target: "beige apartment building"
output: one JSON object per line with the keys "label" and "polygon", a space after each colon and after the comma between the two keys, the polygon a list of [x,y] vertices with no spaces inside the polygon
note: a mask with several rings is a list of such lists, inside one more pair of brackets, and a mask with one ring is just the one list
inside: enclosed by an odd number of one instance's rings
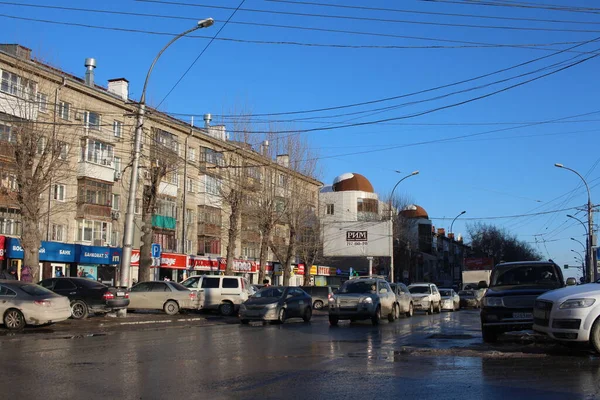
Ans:
{"label": "beige apartment building", "polygon": [[[42,217],[38,226],[42,244],[40,251],[40,276],[85,276],[115,284],[118,274],[128,196],[136,105],[129,97],[129,82],[124,78],[110,79],[105,88],[94,81],[95,59],[85,59],[85,78],[74,76],[32,58],[31,50],[19,45],[0,45],[0,267],[20,267],[23,254],[19,241],[22,230],[17,195],[30,188],[18,188],[11,162],[21,126],[34,126],[43,138],[37,144],[40,158],[45,147],[55,143],[60,161],[53,168],[40,195]],[[161,245],[160,267],[155,268],[157,279],[168,278],[178,280],[191,274],[221,272],[226,254],[231,206],[226,195],[231,187],[239,187],[244,193],[244,205],[260,203],[266,187],[271,188],[279,203],[284,204],[291,197],[303,196],[317,210],[320,181],[289,169],[290,157],[285,154],[275,154],[266,143],[249,145],[230,140],[225,126],[212,126],[210,113],[205,116],[199,127],[149,108],[146,116],[135,207],[135,226],[132,279],[137,279],[144,188],[149,189],[155,169],[165,162],[164,150],[176,155],[164,169],[167,173],[156,185],[157,202],[152,212],[153,242]],[[234,271],[256,281],[261,236],[258,226],[260,217],[248,207],[243,207],[239,222],[235,254]],[[272,242],[284,244],[287,239],[285,218],[280,218]],[[269,251],[269,273],[278,261]]]}

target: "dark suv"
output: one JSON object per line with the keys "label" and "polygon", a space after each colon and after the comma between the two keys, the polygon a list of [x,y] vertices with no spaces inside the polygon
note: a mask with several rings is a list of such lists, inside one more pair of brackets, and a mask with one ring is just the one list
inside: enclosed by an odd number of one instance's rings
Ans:
{"label": "dark suv", "polygon": [[333,296],[333,289],[328,286],[302,286],[301,289],[311,296],[313,301],[313,308],[317,310],[321,309],[329,305],[329,301]]}
{"label": "dark suv", "polygon": [[496,265],[493,269],[491,276],[490,285],[482,299],[481,305],[482,309],[480,313],[483,342],[495,342],[499,334],[506,332],[532,329],[533,323],[533,309],[536,298],[545,292],[565,286],[561,268],[551,260],[548,261],[530,261],[503,263]]}

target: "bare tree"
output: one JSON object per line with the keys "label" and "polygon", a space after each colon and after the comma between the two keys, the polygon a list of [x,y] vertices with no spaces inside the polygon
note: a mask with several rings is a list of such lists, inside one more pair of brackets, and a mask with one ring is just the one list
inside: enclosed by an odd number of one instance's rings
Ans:
{"label": "bare tree", "polygon": [[323,254],[323,244],[321,236],[322,229],[321,222],[317,213],[313,213],[309,208],[306,210],[307,214],[301,223],[301,230],[298,239],[297,251],[300,261],[305,264],[304,286],[309,286],[311,279],[310,270],[312,266],[319,261]]}
{"label": "bare tree", "polygon": [[21,242],[24,252],[24,265],[32,267],[34,282],[39,278],[39,250],[42,239],[42,226],[51,211],[45,206],[46,198],[44,194],[51,190],[52,182],[64,181],[72,176],[72,169],[68,165],[69,156],[77,146],[79,128],[70,124],[58,122],[57,116],[60,111],[57,102],[59,92],[62,86],[60,79],[52,83],[45,77],[28,72],[26,65],[17,65],[11,75],[11,79],[1,84],[6,86],[0,94],[0,166],[2,177],[8,184],[2,191],[2,196],[7,203],[12,203],[20,210],[21,226]]}

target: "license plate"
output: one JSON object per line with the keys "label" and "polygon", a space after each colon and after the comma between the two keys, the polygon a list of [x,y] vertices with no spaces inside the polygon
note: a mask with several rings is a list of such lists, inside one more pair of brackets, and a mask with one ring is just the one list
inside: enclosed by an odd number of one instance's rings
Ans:
{"label": "license plate", "polygon": [[532,319],[533,317],[532,313],[513,313],[513,318],[516,319]]}
{"label": "license plate", "polygon": [[535,309],[533,314],[535,318],[543,319],[547,319],[547,317],[548,311],[544,310],[541,310]]}
{"label": "license plate", "polygon": [[117,296],[121,297],[125,296],[125,292],[121,291],[118,291],[117,294]]}

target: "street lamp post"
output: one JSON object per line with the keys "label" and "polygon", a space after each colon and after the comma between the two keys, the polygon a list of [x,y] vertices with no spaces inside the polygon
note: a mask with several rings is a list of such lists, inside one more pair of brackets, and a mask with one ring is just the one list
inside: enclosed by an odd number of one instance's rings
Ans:
{"label": "street lamp post", "polygon": [[137,190],[138,171],[144,120],[145,112],[145,101],[147,85],[151,74],[156,63],[169,46],[182,37],[196,30],[212,26],[215,22],[211,17],[198,22],[196,26],[176,36],[162,48],[153,61],[147,73],[137,110],[135,135],[134,140],[134,149],[131,166],[131,173],[129,185],[127,209],[124,228],[123,249],[121,260],[120,279],[120,285],[125,287],[129,286],[129,277],[133,242],[134,230],[134,223],[135,201]]}
{"label": "street lamp post", "polygon": [[393,210],[392,205],[393,195],[396,189],[401,182],[408,178],[419,174],[418,169],[410,174],[405,176],[398,181],[393,188],[389,200],[389,205],[390,219],[389,217],[390,225],[390,282],[394,282],[394,238],[393,215]]}
{"label": "street lamp post", "polygon": [[586,242],[585,246],[581,241],[571,238],[572,240],[576,241],[581,244],[584,248],[584,250],[586,255],[585,259],[584,257],[581,258],[586,260],[586,262],[582,262],[583,271],[583,275],[586,280],[589,274],[588,269],[587,260],[588,250],[588,246],[589,240],[587,226],[584,222],[572,215],[568,214],[567,217],[573,219],[578,222],[583,226],[584,230],[586,233]]}
{"label": "street lamp post", "polygon": [[571,240],[578,242],[583,248],[584,251],[586,251],[586,246],[580,241],[572,237]]}
{"label": "street lamp post", "polygon": [[[453,250],[452,258],[453,262],[452,263],[451,270],[451,274],[452,284],[454,284],[455,274],[455,261],[454,261],[456,254],[453,253],[457,253],[456,252],[454,248],[454,245],[452,245],[452,252]],[[462,215],[463,215],[467,212],[466,211],[462,211],[454,218],[451,224],[449,232],[453,234],[453,225],[456,220]]]}
{"label": "street lamp post", "polygon": [[573,169],[566,167],[562,164],[556,162],[555,167],[568,170],[574,173],[581,179],[585,186],[587,190],[588,197],[587,208],[587,242],[586,255],[587,277],[589,283],[595,281],[596,272],[596,268],[593,264],[593,249],[594,244],[593,225],[593,211],[591,199],[591,194],[589,186],[587,182],[583,176],[579,173]]}

